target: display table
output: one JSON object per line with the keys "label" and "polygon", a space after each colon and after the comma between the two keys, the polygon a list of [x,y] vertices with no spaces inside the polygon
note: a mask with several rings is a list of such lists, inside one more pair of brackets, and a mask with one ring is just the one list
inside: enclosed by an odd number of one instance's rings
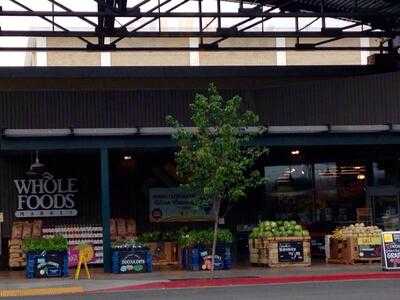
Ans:
{"label": "display table", "polygon": [[310,237],[275,237],[277,238],[255,239],[249,239],[250,262],[253,264],[271,267],[282,267],[299,266],[306,267],[311,265]]}

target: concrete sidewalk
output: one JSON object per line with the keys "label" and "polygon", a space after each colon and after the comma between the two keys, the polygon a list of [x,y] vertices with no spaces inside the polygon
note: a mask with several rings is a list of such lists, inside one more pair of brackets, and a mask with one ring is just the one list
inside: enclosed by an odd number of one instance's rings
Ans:
{"label": "concrete sidewalk", "polygon": [[243,285],[293,282],[298,281],[341,280],[351,280],[354,276],[354,280],[377,279],[384,278],[386,273],[393,278],[400,278],[400,272],[382,272],[380,264],[360,265],[348,265],[316,264],[311,267],[275,268],[249,267],[237,267],[231,270],[217,271],[212,282],[208,280],[210,276],[209,272],[199,271],[157,271],[150,273],[126,274],[109,274],[102,272],[102,268],[90,268],[93,279],[72,280],[72,275],[74,270],[70,270],[70,278],[26,279],[23,271],[0,272],[0,295],[38,295],[39,290],[43,296],[48,288],[48,295],[54,294],[83,293],[87,292],[128,290],[141,289],[180,288],[187,288],[195,285],[200,286]]}

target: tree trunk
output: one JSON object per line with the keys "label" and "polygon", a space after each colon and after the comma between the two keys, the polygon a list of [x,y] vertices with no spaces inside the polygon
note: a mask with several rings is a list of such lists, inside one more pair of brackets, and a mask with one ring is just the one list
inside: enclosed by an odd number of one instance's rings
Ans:
{"label": "tree trunk", "polygon": [[217,235],[218,231],[219,219],[220,205],[221,201],[219,199],[215,201],[215,211],[214,228],[213,243],[212,247],[212,251],[211,256],[212,254],[211,269],[211,277],[214,277],[214,268],[216,251]]}

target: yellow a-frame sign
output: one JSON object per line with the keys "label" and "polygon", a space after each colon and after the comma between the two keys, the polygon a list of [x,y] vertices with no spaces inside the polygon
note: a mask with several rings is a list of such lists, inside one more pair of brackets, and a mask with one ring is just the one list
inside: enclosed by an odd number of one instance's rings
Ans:
{"label": "yellow a-frame sign", "polygon": [[77,267],[75,274],[75,280],[79,280],[80,274],[82,264],[83,264],[85,269],[86,273],[88,279],[91,279],[91,277],[87,264],[94,256],[94,250],[92,246],[88,244],[82,244],[78,246],[79,250],[79,259]]}

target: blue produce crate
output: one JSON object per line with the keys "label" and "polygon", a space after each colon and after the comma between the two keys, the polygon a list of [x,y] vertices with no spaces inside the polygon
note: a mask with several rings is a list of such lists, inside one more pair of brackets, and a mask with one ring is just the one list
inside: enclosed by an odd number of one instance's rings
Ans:
{"label": "blue produce crate", "polygon": [[113,250],[112,255],[112,272],[116,274],[125,273],[135,273],[152,272],[152,257],[151,253],[147,250],[129,249],[124,249],[120,250]]}
{"label": "blue produce crate", "polygon": [[68,276],[68,252],[55,252],[55,251],[49,252],[27,252],[26,278],[37,278],[60,277],[64,277]]}
{"label": "blue produce crate", "polygon": [[[181,261],[183,269],[195,271],[201,270],[201,268],[204,263],[204,257],[211,255],[211,246],[198,245],[198,246],[191,248],[186,248],[182,249],[182,261]],[[216,259],[214,268],[215,270],[230,269],[232,268],[231,244],[222,244],[218,243],[216,249],[216,255],[220,259]]]}

